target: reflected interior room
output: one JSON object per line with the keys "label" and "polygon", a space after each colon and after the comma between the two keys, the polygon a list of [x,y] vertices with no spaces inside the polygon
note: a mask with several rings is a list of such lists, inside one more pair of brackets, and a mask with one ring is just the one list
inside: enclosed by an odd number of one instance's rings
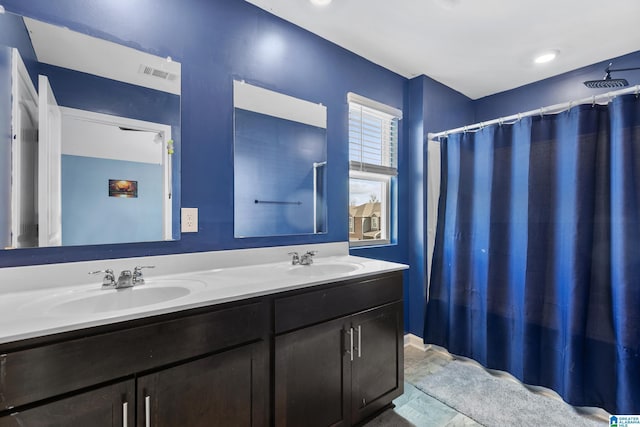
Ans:
{"label": "reflected interior room", "polygon": [[254,0],[76,1],[0,0],[0,427],[107,426],[563,426],[640,425],[640,161],[640,2],[615,0],[615,14],[604,15],[599,1],[428,0],[391,5],[380,0]]}

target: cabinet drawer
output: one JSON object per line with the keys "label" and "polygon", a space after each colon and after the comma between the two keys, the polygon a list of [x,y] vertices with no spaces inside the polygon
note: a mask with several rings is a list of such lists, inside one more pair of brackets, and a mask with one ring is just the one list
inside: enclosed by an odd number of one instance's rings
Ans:
{"label": "cabinet drawer", "polygon": [[57,343],[0,355],[0,411],[116,379],[159,367],[261,338],[265,335],[268,316],[265,304],[258,302],[155,323]]}
{"label": "cabinet drawer", "polygon": [[294,295],[277,298],[274,303],[275,325],[275,334],[281,333],[324,321],[336,318],[402,299],[402,272],[396,272],[375,277],[343,282],[342,284],[332,285],[313,291],[308,290]]}
{"label": "cabinet drawer", "polygon": [[82,393],[56,401],[22,411],[17,411],[5,416],[0,416],[0,427],[57,427],[61,426],[70,427],[111,427],[128,425],[134,427],[135,399],[135,385],[133,380],[129,380]]}

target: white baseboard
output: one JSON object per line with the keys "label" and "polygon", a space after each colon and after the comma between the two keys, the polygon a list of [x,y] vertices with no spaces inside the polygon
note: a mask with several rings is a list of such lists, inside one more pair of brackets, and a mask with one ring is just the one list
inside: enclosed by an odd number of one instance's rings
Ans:
{"label": "white baseboard", "polygon": [[409,346],[418,349],[422,351],[426,351],[427,347],[423,342],[423,339],[413,334],[405,334],[404,337],[404,346],[407,347]]}

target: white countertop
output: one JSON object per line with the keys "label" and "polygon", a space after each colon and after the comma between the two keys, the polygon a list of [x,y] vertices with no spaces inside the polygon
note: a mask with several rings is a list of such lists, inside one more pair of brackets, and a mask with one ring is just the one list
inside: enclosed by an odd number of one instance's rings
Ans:
{"label": "white countertop", "polygon": [[[313,266],[292,266],[290,261],[237,265],[211,269],[202,269],[163,275],[154,275],[155,270],[145,271],[146,284],[123,290],[102,290],[99,279],[93,278],[90,283],[46,287],[30,286],[25,290],[16,290],[16,286],[9,288],[8,292],[0,287],[0,344],[95,326],[103,325],[260,296],[376,274],[407,269],[406,265],[346,255],[317,256]],[[69,302],[95,296],[99,299],[106,293],[131,292],[156,287],[169,287],[171,291],[182,291],[190,293],[166,301],[129,308],[95,312],[91,310],[66,310]]]}

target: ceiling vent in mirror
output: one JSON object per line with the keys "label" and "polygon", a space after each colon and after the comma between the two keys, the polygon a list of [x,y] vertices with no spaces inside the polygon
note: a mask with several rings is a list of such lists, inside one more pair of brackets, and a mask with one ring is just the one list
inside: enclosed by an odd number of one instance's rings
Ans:
{"label": "ceiling vent in mirror", "polygon": [[177,74],[172,73],[150,66],[144,65],[140,65],[139,71],[140,73],[170,81],[174,81],[178,78]]}

